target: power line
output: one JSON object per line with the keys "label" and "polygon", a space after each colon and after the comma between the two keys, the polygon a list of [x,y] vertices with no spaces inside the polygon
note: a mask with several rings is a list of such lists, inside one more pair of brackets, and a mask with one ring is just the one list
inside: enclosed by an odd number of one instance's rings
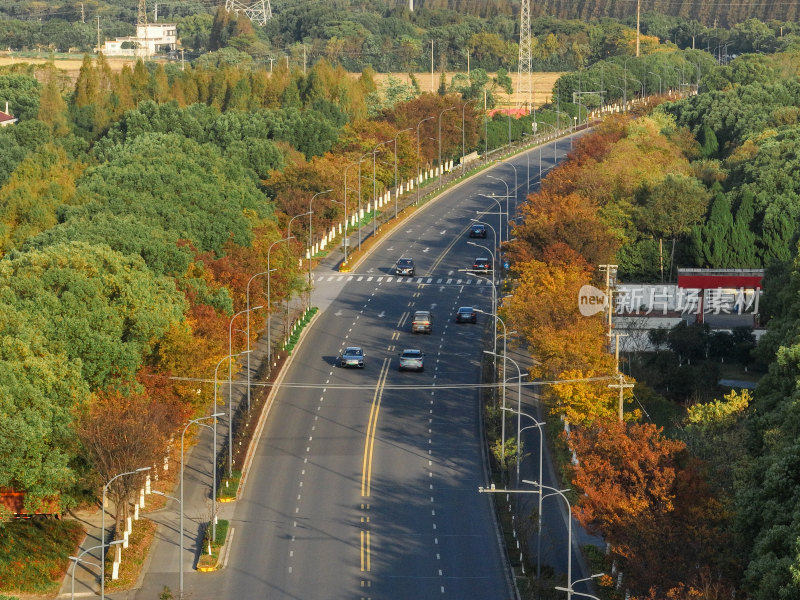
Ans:
{"label": "power line", "polygon": [[[382,389],[403,390],[410,390],[489,389],[502,387],[504,383],[498,382],[496,383],[470,384],[451,384],[447,385],[433,384],[389,384],[382,386]],[[353,385],[349,384],[318,384],[294,382],[284,383],[257,382],[251,380],[250,385],[262,387],[281,387],[295,389],[313,389],[374,390],[376,384]],[[546,386],[573,383],[586,383],[611,381],[616,378],[612,376],[555,380],[539,380],[532,382],[513,383],[514,388],[520,385],[527,388],[542,385]],[[171,376],[166,379],[177,381],[215,384],[215,379]],[[232,381],[233,386],[247,386],[247,381]],[[226,379],[217,379],[216,383],[228,383]]]}

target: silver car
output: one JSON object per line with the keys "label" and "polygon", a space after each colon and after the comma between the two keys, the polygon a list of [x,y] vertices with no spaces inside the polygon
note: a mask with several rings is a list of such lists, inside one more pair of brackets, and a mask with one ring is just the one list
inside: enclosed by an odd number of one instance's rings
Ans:
{"label": "silver car", "polygon": [[399,366],[399,370],[409,370],[424,371],[424,354],[418,349],[406,349],[401,353],[399,354],[400,358]]}
{"label": "silver car", "polygon": [[347,347],[341,354],[339,360],[340,367],[356,367],[363,368],[365,356],[361,347]]}

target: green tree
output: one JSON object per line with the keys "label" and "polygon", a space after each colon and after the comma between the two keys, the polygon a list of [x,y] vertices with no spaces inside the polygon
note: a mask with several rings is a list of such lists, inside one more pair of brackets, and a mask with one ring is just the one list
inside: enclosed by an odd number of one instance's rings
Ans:
{"label": "green tree", "polygon": [[252,225],[272,214],[272,206],[258,191],[252,178],[248,177],[241,164],[222,161],[218,149],[208,144],[203,145],[175,134],[148,133],[107,150],[105,154],[107,162],[89,170],[79,183],[76,193],[84,205],[65,212],[65,217],[90,215],[109,211],[119,216],[136,215],[142,220],[191,241],[200,250],[221,253],[228,240],[240,246],[250,246],[252,239]]}
{"label": "green tree", "polygon": [[0,99],[3,103],[0,110],[5,110],[5,102],[9,103],[9,111],[17,118],[21,120],[35,119],[39,111],[39,100],[40,86],[37,80],[27,75],[15,74],[2,74],[0,78]]}

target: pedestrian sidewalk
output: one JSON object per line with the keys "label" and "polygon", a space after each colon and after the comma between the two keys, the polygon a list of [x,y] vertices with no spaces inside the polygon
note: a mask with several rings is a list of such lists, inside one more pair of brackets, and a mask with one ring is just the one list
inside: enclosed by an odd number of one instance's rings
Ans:
{"label": "pedestrian sidewalk", "polygon": [[[86,509],[69,512],[64,518],[74,519],[82,524],[87,533],[78,551],[78,556],[85,551],[79,563],[71,560],[61,586],[58,597],[63,598],[71,597],[74,584],[74,597],[80,597],[93,596],[99,594],[100,582],[100,548],[94,548],[101,545],[101,535],[102,513],[99,506],[94,509]],[[107,513],[106,518],[107,531],[109,523],[113,523],[113,517]]]}

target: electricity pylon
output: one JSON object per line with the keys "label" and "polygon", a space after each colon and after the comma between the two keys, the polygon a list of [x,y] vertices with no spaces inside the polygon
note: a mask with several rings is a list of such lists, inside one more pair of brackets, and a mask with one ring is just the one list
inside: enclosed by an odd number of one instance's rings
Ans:
{"label": "electricity pylon", "polygon": [[266,25],[267,21],[272,18],[272,14],[270,0],[257,0],[251,3],[247,3],[240,0],[226,0],[225,7],[226,11],[243,12],[252,22],[262,26]]}
{"label": "electricity pylon", "polygon": [[533,105],[532,61],[531,35],[530,20],[530,0],[521,0],[520,21],[520,34],[519,49],[518,72],[518,87],[517,91],[518,97],[523,98],[522,103],[526,105],[529,111]]}

